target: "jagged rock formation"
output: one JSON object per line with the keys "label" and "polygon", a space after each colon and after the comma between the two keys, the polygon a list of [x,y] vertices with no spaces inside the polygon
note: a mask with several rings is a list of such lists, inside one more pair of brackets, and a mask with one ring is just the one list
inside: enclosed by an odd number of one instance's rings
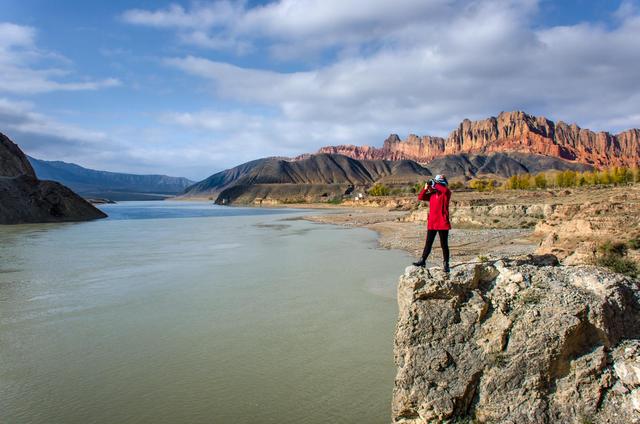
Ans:
{"label": "jagged rock formation", "polygon": [[428,176],[443,173],[452,178],[467,178],[479,175],[487,175],[505,177],[520,173],[554,169],[587,170],[589,166],[568,162],[560,159],[536,155],[495,153],[488,155],[472,155],[464,154],[448,156],[437,159],[424,166],[409,160],[388,161],[378,160],[359,160],[336,154],[325,154],[309,155],[303,159],[292,161],[279,158],[268,158],[252,161],[231,169],[220,172],[188,188],[185,192],[184,197],[208,197],[220,199],[219,203],[250,203],[257,199],[268,199],[272,203],[284,201],[304,201],[311,202],[343,195],[350,188],[365,188],[378,182],[390,185],[406,186],[425,180]]}
{"label": "jagged rock formation", "polygon": [[620,166],[636,166],[640,164],[640,129],[631,129],[615,135],[604,132],[594,132],[587,129],[582,129],[575,124],[569,125],[561,121],[555,123],[543,117],[535,117],[519,111],[514,112],[504,112],[495,117],[477,121],[464,120],[447,138],[410,135],[403,141],[395,133],[385,140],[382,148],[349,145],[329,146],[320,149],[319,153],[336,153],[359,159],[394,160],[407,159],[425,163],[442,156],[464,153],[485,154],[495,152],[515,152],[544,155],[601,167]]}
{"label": "jagged rock formation", "polygon": [[23,152],[8,137],[0,133],[0,224],[11,224],[45,222],[80,221],[106,217],[106,215],[66,187],[58,183],[50,181],[41,181],[37,179],[34,171]]}
{"label": "jagged rock formation", "polygon": [[392,422],[405,424],[459,422],[500,423],[640,423],[640,282],[590,266],[574,267],[557,266],[557,258],[549,256],[504,259],[486,263],[458,265],[448,277],[439,269],[408,267],[398,283],[399,316],[395,338],[395,360],[398,368],[393,395]]}
{"label": "jagged rock formation", "polygon": [[194,182],[182,177],[172,177],[164,175],[142,175],[118,173],[88,169],[75,164],[58,161],[46,161],[28,157],[30,162],[34,169],[38,178],[59,182],[85,197],[106,198],[113,200],[141,200],[161,198],[181,193]]}

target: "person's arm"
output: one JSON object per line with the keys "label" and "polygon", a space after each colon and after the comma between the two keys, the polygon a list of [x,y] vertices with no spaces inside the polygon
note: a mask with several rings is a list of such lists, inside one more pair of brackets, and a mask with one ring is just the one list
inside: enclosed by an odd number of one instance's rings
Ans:
{"label": "person's arm", "polygon": [[429,200],[429,199],[431,195],[434,191],[431,185],[427,182],[424,186],[422,190],[420,192],[418,196],[418,200],[420,201],[424,201]]}

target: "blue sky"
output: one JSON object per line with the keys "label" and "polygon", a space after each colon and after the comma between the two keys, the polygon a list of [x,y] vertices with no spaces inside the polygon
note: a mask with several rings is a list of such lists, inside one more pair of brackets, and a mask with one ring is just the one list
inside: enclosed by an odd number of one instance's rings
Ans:
{"label": "blue sky", "polygon": [[262,156],[293,156],[331,144],[357,144],[380,145],[389,133],[447,135],[463,118],[478,119],[517,109],[597,130],[619,131],[640,125],[640,13],[636,1],[572,0],[412,0],[146,1],[5,0],[0,5],[0,128],[31,155],[43,159],[68,161],[99,169],[139,173],[162,173],[200,179],[220,170]]}

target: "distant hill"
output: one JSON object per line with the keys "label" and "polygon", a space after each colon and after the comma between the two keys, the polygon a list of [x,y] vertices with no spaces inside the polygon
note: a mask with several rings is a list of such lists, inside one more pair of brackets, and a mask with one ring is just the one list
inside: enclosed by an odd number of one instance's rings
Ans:
{"label": "distant hill", "polygon": [[480,176],[506,178],[514,175],[526,173],[536,173],[554,170],[573,170],[581,172],[594,169],[589,165],[568,161],[555,157],[536,154],[530,154],[514,152],[507,153],[475,154],[461,154],[441,156],[428,162],[425,166],[434,174],[443,174],[451,178],[462,176],[466,179]]}
{"label": "distant hill", "polygon": [[464,120],[446,137],[409,135],[404,141],[398,135],[392,134],[385,140],[382,147],[349,145],[327,146],[320,149],[317,153],[341,154],[357,159],[399,160],[404,159],[425,163],[446,155],[469,154],[514,153],[538,154],[595,166],[601,168],[616,166],[624,166],[631,167],[640,165],[640,129],[630,129],[614,135],[607,132],[596,132],[581,128],[575,124],[567,124],[561,121],[555,122],[541,116],[532,116],[520,111],[501,113],[497,116],[477,121]]}
{"label": "distant hill", "polygon": [[279,158],[267,158],[255,160],[215,174],[187,188],[183,196],[188,197],[210,198],[218,203],[250,203],[258,199],[268,199],[275,202],[321,201],[346,194],[355,189],[365,189],[378,182],[393,186],[406,186],[425,180],[431,175],[444,174],[451,178],[466,179],[481,175],[504,177],[527,172],[534,173],[554,169],[559,170],[572,169],[581,171],[591,169],[590,166],[567,161],[557,158],[538,155],[495,153],[488,155],[476,155],[464,154],[444,156],[430,162],[424,166],[410,160],[389,161],[385,160],[359,160],[339,154],[314,154],[298,160],[287,160]]}
{"label": "distant hill", "polygon": [[113,200],[156,200],[181,193],[194,182],[186,178],[161,175],[139,175],[96,170],[85,168],[75,164],[58,161],[46,161],[28,157],[38,178],[60,182],[85,197],[107,198]]}

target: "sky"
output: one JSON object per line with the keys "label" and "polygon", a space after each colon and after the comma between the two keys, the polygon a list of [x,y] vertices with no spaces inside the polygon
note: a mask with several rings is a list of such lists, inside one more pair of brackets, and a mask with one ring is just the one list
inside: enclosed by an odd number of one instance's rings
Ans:
{"label": "sky", "polygon": [[26,153],[39,159],[69,161],[87,167],[118,172],[166,174],[200,180],[216,172],[259,157],[300,155],[327,145],[348,144],[380,146],[390,133],[445,136],[464,119],[483,119],[503,111],[520,110],[596,130],[615,132],[640,127],[640,3],[636,0],[410,0],[142,1],[0,0],[0,130],[16,142]]}

